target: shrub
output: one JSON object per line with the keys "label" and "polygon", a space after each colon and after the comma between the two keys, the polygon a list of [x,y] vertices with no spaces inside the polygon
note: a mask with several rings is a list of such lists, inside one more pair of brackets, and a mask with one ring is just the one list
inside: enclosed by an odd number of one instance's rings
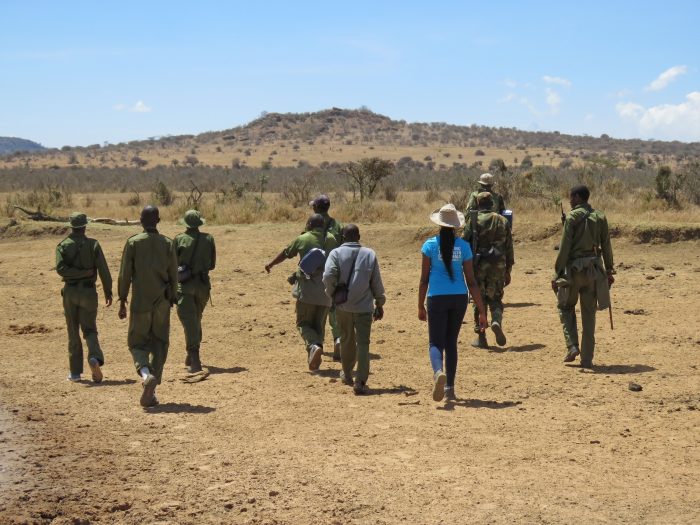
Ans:
{"label": "shrub", "polygon": [[159,180],[156,184],[152,192],[152,200],[158,204],[162,206],[169,206],[175,201],[175,197],[172,191],[167,187],[165,183]]}

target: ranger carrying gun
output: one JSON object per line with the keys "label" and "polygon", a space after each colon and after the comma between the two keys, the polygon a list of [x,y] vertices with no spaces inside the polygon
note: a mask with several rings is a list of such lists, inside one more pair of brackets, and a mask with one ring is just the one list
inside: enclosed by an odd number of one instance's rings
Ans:
{"label": "ranger carrying gun", "polygon": [[[464,233],[465,240],[469,241],[472,249],[474,273],[485,307],[491,311],[491,328],[496,337],[496,342],[501,346],[506,345],[506,338],[502,328],[504,287],[510,283],[511,269],[514,263],[512,233],[507,219],[493,210],[493,198],[489,192],[480,192],[477,197],[478,210],[469,210],[469,228]],[[475,308],[475,319],[474,330],[478,337],[471,345],[480,348],[489,348],[485,333],[479,329],[478,312]]]}

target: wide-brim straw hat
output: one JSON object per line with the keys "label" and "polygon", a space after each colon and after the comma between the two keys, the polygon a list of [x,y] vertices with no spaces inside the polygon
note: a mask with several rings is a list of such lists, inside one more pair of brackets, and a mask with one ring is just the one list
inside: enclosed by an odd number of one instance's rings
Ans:
{"label": "wide-brim straw hat", "polygon": [[459,212],[453,204],[449,203],[434,211],[430,216],[430,220],[436,224],[443,227],[460,228],[464,226],[465,222],[465,218],[463,213]]}

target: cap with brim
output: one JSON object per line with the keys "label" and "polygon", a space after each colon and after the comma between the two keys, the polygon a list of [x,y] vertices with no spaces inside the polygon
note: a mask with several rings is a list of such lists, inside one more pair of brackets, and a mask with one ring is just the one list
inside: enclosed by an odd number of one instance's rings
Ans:
{"label": "cap with brim", "polygon": [[309,202],[309,206],[330,206],[330,199],[327,195],[323,194],[315,198]]}
{"label": "cap with brim", "polygon": [[478,182],[480,185],[488,187],[492,186],[493,182],[493,177],[494,176],[489,173],[485,173],[480,176]]}
{"label": "cap with brim", "polygon": [[69,219],[69,223],[72,228],[82,228],[86,227],[88,223],[87,216],[83,213],[75,212],[70,215]]}
{"label": "cap with brim", "polygon": [[445,205],[439,209],[434,211],[430,216],[430,220],[436,224],[443,227],[458,228],[462,227],[465,222],[464,214],[458,211],[452,203]]}
{"label": "cap with brim", "polygon": [[202,218],[200,212],[196,210],[188,210],[180,221],[183,224],[191,228],[195,228],[200,226],[206,223],[205,219]]}

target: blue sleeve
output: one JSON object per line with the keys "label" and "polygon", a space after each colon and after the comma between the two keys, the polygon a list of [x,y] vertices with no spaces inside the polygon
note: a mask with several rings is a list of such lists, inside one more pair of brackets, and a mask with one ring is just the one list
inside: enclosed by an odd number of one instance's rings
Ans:
{"label": "blue sleeve", "polygon": [[430,239],[426,240],[421,249],[421,253],[427,257],[431,257],[431,252]]}

